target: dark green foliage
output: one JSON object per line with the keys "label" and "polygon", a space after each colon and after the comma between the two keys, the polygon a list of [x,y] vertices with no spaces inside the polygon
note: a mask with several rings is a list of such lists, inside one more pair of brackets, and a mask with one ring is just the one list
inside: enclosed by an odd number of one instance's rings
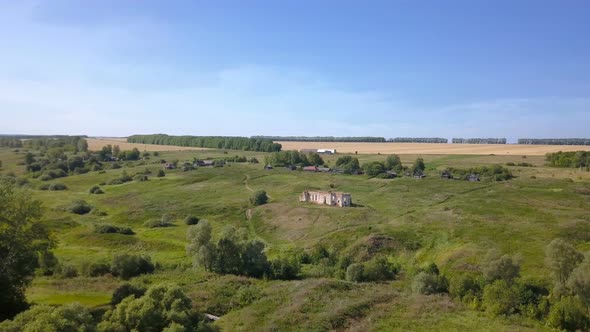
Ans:
{"label": "dark green foliage", "polygon": [[163,177],[165,176],[165,172],[161,169],[159,170],[158,171],[156,175],[158,177]]}
{"label": "dark green foliage", "polygon": [[413,278],[412,283],[412,290],[416,293],[428,295],[433,294],[442,293],[446,293],[449,289],[449,285],[448,281],[445,276],[439,274],[439,270],[436,264],[432,263],[423,268],[419,270],[418,274]]}
{"label": "dark green foliage", "polygon": [[587,308],[579,299],[569,296],[568,297],[564,297],[552,305],[547,320],[548,325],[557,329],[569,331],[587,331],[590,326],[590,320],[587,314],[588,312]]}
{"label": "dark green foliage", "polygon": [[126,235],[133,235],[135,234],[131,228],[127,227],[122,227],[116,226],[109,224],[99,224],[94,226],[94,232],[99,234],[103,234],[116,233]]}
{"label": "dark green foliage", "polygon": [[512,179],[514,177],[511,171],[507,168],[503,167],[500,165],[494,165],[491,167],[486,166],[478,167],[474,167],[467,169],[447,168],[446,171],[450,172],[453,176],[455,178],[467,180],[471,174],[475,174],[482,178],[490,180],[501,181]]}
{"label": "dark green foliage", "polygon": [[370,282],[393,280],[398,272],[399,268],[397,265],[388,262],[385,257],[377,257],[365,263],[364,262],[364,267],[363,280]]}
{"label": "dark green foliage", "polygon": [[509,315],[517,312],[520,302],[518,285],[509,285],[506,281],[499,279],[490,284],[486,285],[483,291],[482,301],[485,310],[494,316]]}
{"label": "dark green foliage", "polygon": [[449,294],[453,297],[461,300],[466,297],[473,298],[477,298],[481,297],[482,290],[479,282],[473,277],[469,275],[460,275],[452,278],[449,286]]}
{"label": "dark green foliage", "polygon": [[363,165],[363,169],[366,174],[373,177],[385,172],[386,171],[385,167],[382,162],[374,161],[376,162],[371,162]]}
{"label": "dark green foliage", "polygon": [[384,167],[388,170],[401,171],[402,167],[402,165],[401,160],[399,156],[395,154],[394,154],[387,156],[386,161],[385,159]]}
{"label": "dark green foliage", "polygon": [[579,252],[570,244],[563,239],[557,238],[552,241],[546,248],[546,257],[545,261],[551,272],[557,286],[563,286],[572,272],[583,260],[584,256]]}
{"label": "dark green foliage", "polygon": [[508,139],[504,138],[466,138],[468,139],[462,138],[452,138],[452,143],[455,144],[506,144]]}
{"label": "dark green foliage", "polygon": [[242,250],[241,255],[241,265],[242,263],[241,273],[247,276],[259,278],[266,274],[269,268],[269,264],[266,256],[264,252],[265,245],[261,242],[256,240],[247,243]]}
{"label": "dark green foliage", "polygon": [[316,165],[314,166],[324,165],[324,161],[318,153],[309,153],[307,157],[308,161],[310,165]]}
{"label": "dark green foliage", "polygon": [[82,200],[75,200],[67,209],[69,212],[81,215],[89,213],[92,209],[92,205],[91,207],[86,201]]}
{"label": "dark green foliage", "polygon": [[260,190],[253,193],[250,198],[250,202],[251,204],[256,206],[266,204],[268,200],[268,197],[265,190]]}
{"label": "dark green foliage", "polygon": [[38,253],[50,249],[53,245],[46,230],[42,224],[38,222],[41,215],[40,202],[33,200],[28,192],[18,189],[13,182],[8,180],[4,177],[0,177],[0,221],[2,226],[0,229],[0,277],[0,320],[9,318],[27,307],[24,293],[26,285],[28,286],[38,264]]}
{"label": "dark green foliage", "polygon": [[94,331],[95,323],[93,318],[89,310],[83,306],[77,303],[73,303],[68,305],[53,307],[54,306],[37,305],[26,311],[19,314],[11,321],[5,321],[0,324],[0,331],[16,332],[25,331],[63,331],[67,332],[80,331]]}
{"label": "dark green foliage", "polygon": [[141,287],[137,287],[130,284],[123,284],[116,289],[113,293],[110,303],[112,305],[116,305],[122,302],[126,298],[133,295],[136,299],[141,297],[146,293],[146,289]]}
{"label": "dark green foliage", "polygon": [[422,171],[422,173],[425,169],[425,164],[423,158],[417,158],[412,167],[412,169],[414,172],[418,171]]}
{"label": "dark green foliage", "polygon": [[89,193],[92,194],[103,194],[104,192],[98,185],[94,185],[89,189]]}
{"label": "dark green foliage", "polygon": [[297,279],[301,269],[300,265],[296,257],[290,257],[282,256],[270,262],[270,275],[273,279],[286,280],[292,280]]}
{"label": "dark green foliage", "polygon": [[61,183],[51,183],[48,188],[48,190],[53,191],[59,191],[66,190],[67,188],[67,186]]}
{"label": "dark green foliage", "polygon": [[114,256],[111,266],[111,270],[114,275],[121,278],[126,280],[139,275],[144,274],[152,273],[155,269],[154,265],[153,265],[149,256],[141,256],[126,254]]}
{"label": "dark green foliage", "polygon": [[283,151],[271,153],[270,155],[265,156],[265,164],[270,165],[274,167],[279,167],[295,165],[300,166],[310,166],[311,164],[308,159],[306,155],[297,151],[291,150]]}
{"label": "dark green foliage", "polygon": [[336,164],[336,168],[340,169],[346,174],[352,174],[356,173],[361,169],[358,158],[353,157],[349,156],[342,156],[337,159]]}
{"label": "dark green foliage", "polygon": [[56,267],[55,271],[55,275],[61,278],[65,279],[74,278],[78,276],[78,272],[76,268],[74,266],[67,264],[61,264]]}
{"label": "dark green foliage", "polygon": [[89,262],[85,262],[81,267],[81,274],[87,277],[98,277],[106,274],[111,273],[110,266],[110,265],[105,263]]}
{"label": "dark green foliage", "polygon": [[200,219],[198,217],[194,216],[187,216],[184,221],[186,225],[194,225],[198,224]]}
{"label": "dark green foliage", "polygon": [[156,285],[148,289],[144,295],[140,297],[130,296],[125,298],[112,309],[106,312],[103,317],[103,321],[97,325],[98,331],[196,331],[198,324],[198,318],[192,310],[192,302],[181,289],[178,285]]}
{"label": "dark green foliage", "polygon": [[322,136],[309,137],[307,136],[252,136],[252,138],[259,139],[268,139],[274,141],[294,141],[327,142],[384,142],[386,141],[384,137],[344,137]]}
{"label": "dark green foliage", "polygon": [[18,138],[14,137],[0,137],[0,147],[19,148],[23,147],[22,140]]}
{"label": "dark green foliage", "polygon": [[548,153],[545,158],[547,162],[550,166],[559,167],[581,168],[586,167],[590,167],[590,152],[586,151],[568,152],[560,152],[562,151],[554,153]]}
{"label": "dark green foliage", "polygon": [[489,255],[483,263],[482,270],[485,280],[489,283],[500,279],[510,283],[519,276],[520,270],[520,266],[513,259],[513,258],[507,255],[504,255],[500,257],[494,257],[493,255]]}
{"label": "dark green foliage", "polygon": [[135,143],[186,146],[220,149],[269,152],[281,151],[281,145],[271,141],[273,140],[258,138],[234,137],[191,136],[172,136],[161,134],[156,134],[152,135],[135,135],[128,137],[128,142]]}

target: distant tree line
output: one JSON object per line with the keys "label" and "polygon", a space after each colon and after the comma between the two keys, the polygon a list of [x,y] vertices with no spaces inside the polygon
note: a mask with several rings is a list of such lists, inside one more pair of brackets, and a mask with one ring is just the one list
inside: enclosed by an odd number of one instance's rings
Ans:
{"label": "distant tree line", "polygon": [[0,147],[19,148],[20,148],[23,146],[22,141],[21,139],[8,137],[0,137]]}
{"label": "distant tree line", "polygon": [[369,137],[371,136],[363,137],[345,137],[323,136],[252,136],[253,139],[268,139],[274,141],[293,141],[326,142],[386,142],[386,139],[383,137]]}
{"label": "distant tree line", "polygon": [[560,151],[560,152],[546,154],[546,160],[550,166],[558,167],[585,168],[590,167],[590,152],[585,151],[569,152],[564,152]]}
{"label": "distant tree line", "polygon": [[455,144],[505,144],[507,143],[507,139],[505,138],[452,138],[452,143]]}
{"label": "distant tree line", "polygon": [[196,147],[250,151],[269,152],[276,152],[281,150],[282,146],[278,143],[274,143],[269,139],[241,137],[209,136],[171,136],[163,134],[155,134],[151,135],[132,135],[126,140],[131,143],[170,145]]}
{"label": "distant tree line", "polygon": [[518,138],[518,144],[541,145],[590,145],[590,138],[543,138],[539,139],[527,138]]}
{"label": "distant tree line", "polygon": [[444,138],[434,137],[429,138],[427,137],[420,138],[420,137],[415,138],[411,137],[397,137],[395,138],[391,138],[387,140],[388,142],[409,143],[448,143],[448,139]]}

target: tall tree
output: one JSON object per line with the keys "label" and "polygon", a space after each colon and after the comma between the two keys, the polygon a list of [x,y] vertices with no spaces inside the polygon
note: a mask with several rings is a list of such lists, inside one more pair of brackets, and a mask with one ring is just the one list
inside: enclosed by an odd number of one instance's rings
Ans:
{"label": "tall tree", "polygon": [[30,283],[35,269],[38,265],[38,254],[51,248],[54,244],[47,231],[38,221],[41,215],[40,202],[32,199],[29,193],[17,188],[8,180],[0,179],[0,294],[0,320],[12,317],[20,311],[26,308],[25,289]]}
{"label": "tall tree", "polygon": [[571,244],[560,238],[556,238],[546,247],[546,263],[551,270],[555,281],[559,285],[564,285],[567,280],[574,269],[581,263],[584,258],[582,254],[575,249]]}

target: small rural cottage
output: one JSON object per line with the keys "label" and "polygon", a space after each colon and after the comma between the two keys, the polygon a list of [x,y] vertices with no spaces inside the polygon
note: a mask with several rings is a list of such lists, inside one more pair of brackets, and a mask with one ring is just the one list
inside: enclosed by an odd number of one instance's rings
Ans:
{"label": "small rural cottage", "polygon": [[480,179],[478,175],[474,174],[470,174],[467,178],[467,180],[472,182],[476,182],[480,181]]}
{"label": "small rural cottage", "polygon": [[264,166],[264,169],[267,170],[272,170],[273,168],[273,166],[269,164],[268,164]]}
{"label": "small rural cottage", "polygon": [[450,180],[453,179],[453,175],[448,171],[446,170],[442,172],[441,177],[442,179],[446,179]]}
{"label": "small rural cottage", "polygon": [[352,205],[351,195],[347,193],[335,192],[326,192],[308,191],[304,191],[300,196],[299,200],[302,202],[311,202],[316,204],[333,206],[344,207],[348,207]]}

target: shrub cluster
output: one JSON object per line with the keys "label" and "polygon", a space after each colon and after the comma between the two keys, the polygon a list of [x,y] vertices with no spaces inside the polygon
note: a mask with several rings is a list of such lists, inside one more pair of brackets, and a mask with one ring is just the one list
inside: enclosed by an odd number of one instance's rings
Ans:
{"label": "shrub cluster", "polygon": [[87,203],[86,201],[82,200],[75,200],[67,209],[69,212],[81,215],[89,213],[92,210],[92,206]]}
{"label": "shrub cluster", "polygon": [[133,235],[135,234],[131,228],[127,227],[122,227],[116,226],[109,224],[99,224],[94,226],[94,232],[100,234],[105,234],[114,233],[126,235]]}
{"label": "shrub cluster", "polygon": [[111,266],[111,271],[113,275],[121,278],[126,280],[139,275],[152,273],[155,269],[155,266],[153,265],[149,256],[142,256],[126,254],[114,256]]}

